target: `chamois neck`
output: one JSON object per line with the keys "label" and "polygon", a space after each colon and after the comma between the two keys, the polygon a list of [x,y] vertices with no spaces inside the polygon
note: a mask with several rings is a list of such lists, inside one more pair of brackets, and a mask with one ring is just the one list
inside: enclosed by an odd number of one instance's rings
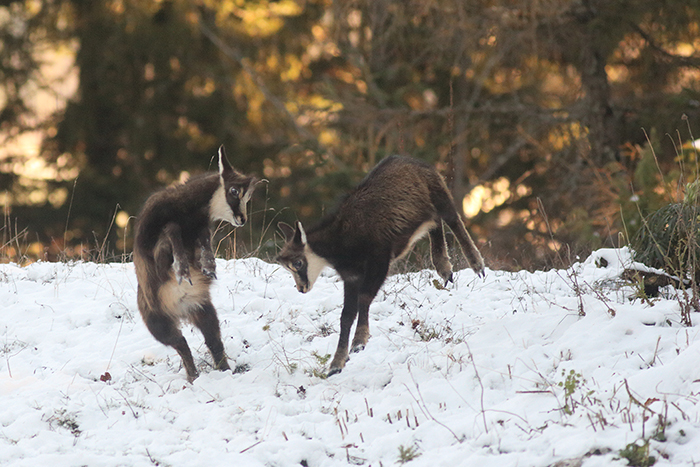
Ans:
{"label": "chamois neck", "polygon": [[169,197],[169,203],[173,208],[174,212],[178,212],[185,216],[195,216],[189,220],[193,222],[199,221],[199,216],[204,216],[209,217],[209,209],[212,198],[220,185],[218,174],[209,174],[193,178],[185,184],[174,187]]}
{"label": "chamois neck", "polygon": [[183,186],[187,188],[188,194],[187,199],[191,200],[192,204],[201,207],[208,205],[214,194],[220,186],[220,180],[218,174],[211,173],[192,179]]}
{"label": "chamois neck", "polygon": [[325,219],[320,223],[307,231],[307,247],[316,255],[324,259],[329,260],[334,256],[334,245],[337,245],[339,233],[334,219]]}

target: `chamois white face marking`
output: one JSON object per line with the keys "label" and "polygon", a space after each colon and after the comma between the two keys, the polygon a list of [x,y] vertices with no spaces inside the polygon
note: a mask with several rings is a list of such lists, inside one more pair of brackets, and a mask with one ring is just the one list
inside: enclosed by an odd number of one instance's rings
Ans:
{"label": "chamois white face marking", "polygon": [[307,279],[308,279],[305,290],[299,289],[300,292],[305,293],[311,290],[321,272],[329,263],[324,259],[313,252],[307,243],[304,247],[304,252],[307,262]]}
{"label": "chamois white face marking", "polygon": [[243,196],[240,200],[239,209],[239,215],[234,216],[239,224],[236,226],[241,226],[245,224],[246,220],[247,204],[252,195],[252,190],[246,190]]}
{"label": "chamois white face marking", "polygon": [[211,220],[222,220],[228,222],[235,227],[239,227],[243,224],[238,221],[227,201],[225,189],[222,183],[215,192],[210,202],[209,209],[209,216]]}
{"label": "chamois white face marking", "polygon": [[287,241],[277,258],[277,262],[286,269],[291,272],[295,282],[297,290],[302,293],[306,293],[310,291],[321,272],[325,267],[330,265],[326,260],[313,252],[307,241],[307,236],[301,224],[297,222],[295,231],[292,227],[285,224],[280,225]]}
{"label": "chamois white face marking", "polygon": [[228,222],[235,227],[240,227],[244,225],[247,219],[246,215],[247,203],[252,196],[257,180],[253,177],[246,177],[235,171],[227,160],[223,146],[221,146],[218,153],[219,157],[218,163],[219,167],[219,186],[213,195],[209,205],[209,213],[211,221],[222,220]]}

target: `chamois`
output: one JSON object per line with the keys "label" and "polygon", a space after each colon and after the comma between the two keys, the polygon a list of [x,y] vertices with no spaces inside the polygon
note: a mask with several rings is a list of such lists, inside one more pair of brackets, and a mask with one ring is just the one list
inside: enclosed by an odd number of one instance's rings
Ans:
{"label": "chamois", "polygon": [[341,372],[348,358],[348,345],[350,330],[357,315],[357,325],[352,344],[353,353],[364,349],[369,337],[368,309],[386,278],[391,263],[408,253],[415,242],[426,234],[430,236],[432,261],[440,277],[447,283],[453,281],[452,268],[446,249],[443,227],[443,220],[454,233],[470,265],[480,277],[484,275],[484,261],[458,214],[454,201],[443,179],[435,169],[427,163],[407,157],[391,156],[380,162],[340,204],[336,211],[328,215],[317,225],[306,232],[299,221],[294,228],[284,223],[277,224],[287,240],[276,261],[292,273],[299,291],[305,293],[311,289],[323,268],[330,265],[338,272],[344,283],[344,303],[341,317],[339,342],[327,376]]}
{"label": "chamois", "polygon": [[141,316],[152,335],[160,342],[175,349],[181,358],[187,374],[188,381],[192,382],[198,375],[188,343],[180,331],[182,321],[189,321],[199,328],[213,357],[215,367],[221,371],[230,369],[224,350],[218,317],[211,301],[209,288],[216,275],[214,254],[212,250],[210,223],[219,220],[226,221],[238,228],[246,222],[246,205],[254,190],[256,178],[238,173],[230,164],[221,145],[218,154],[219,172],[194,177],[184,184],[164,189],[151,195],[145,203],[136,221],[133,255],[138,284],[137,299]]}

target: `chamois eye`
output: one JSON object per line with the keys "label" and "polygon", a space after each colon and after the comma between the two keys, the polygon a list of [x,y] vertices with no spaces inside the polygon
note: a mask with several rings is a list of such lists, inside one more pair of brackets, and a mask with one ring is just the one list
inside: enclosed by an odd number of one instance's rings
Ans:
{"label": "chamois eye", "polygon": [[301,260],[297,260],[292,263],[292,268],[296,270],[300,270],[303,266],[303,262]]}
{"label": "chamois eye", "polygon": [[239,197],[239,191],[236,187],[232,187],[229,189],[229,193],[233,196]]}

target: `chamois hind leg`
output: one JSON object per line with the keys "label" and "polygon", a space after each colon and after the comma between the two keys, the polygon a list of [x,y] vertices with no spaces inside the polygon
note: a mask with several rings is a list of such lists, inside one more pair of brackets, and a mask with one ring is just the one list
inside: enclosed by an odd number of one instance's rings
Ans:
{"label": "chamois hind leg", "polygon": [[230,369],[225,353],[223,344],[221,338],[220,325],[214,306],[208,301],[192,313],[192,320],[195,326],[200,329],[205,339],[205,343],[211,352],[214,362],[214,367],[219,370],[224,371]]}
{"label": "chamois hind leg", "polygon": [[433,197],[433,203],[437,210],[439,215],[449,227],[457,239],[470,266],[479,276],[484,276],[484,262],[482,257],[467,230],[461,218],[458,213],[451,195],[445,190],[441,190],[441,192]]}
{"label": "chamois hind leg", "polygon": [[431,258],[437,272],[440,277],[445,281],[445,285],[453,281],[452,264],[450,263],[445,241],[444,232],[442,224],[442,220],[439,220],[436,227],[430,230]]}
{"label": "chamois hind leg", "polygon": [[357,314],[358,310],[358,304],[359,286],[356,282],[344,281],[344,306],[341,314],[340,333],[337,348],[333,359],[331,362],[329,371],[327,376],[331,376],[342,371],[348,358],[348,347],[350,330]]}
{"label": "chamois hind leg", "polygon": [[145,323],[150,332],[157,340],[166,345],[172,347],[177,351],[181,358],[187,374],[188,381],[191,382],[199,375],[194,363],[191,351],[175,320],[169,316],[160,313],[152,312],[145,319]]}

